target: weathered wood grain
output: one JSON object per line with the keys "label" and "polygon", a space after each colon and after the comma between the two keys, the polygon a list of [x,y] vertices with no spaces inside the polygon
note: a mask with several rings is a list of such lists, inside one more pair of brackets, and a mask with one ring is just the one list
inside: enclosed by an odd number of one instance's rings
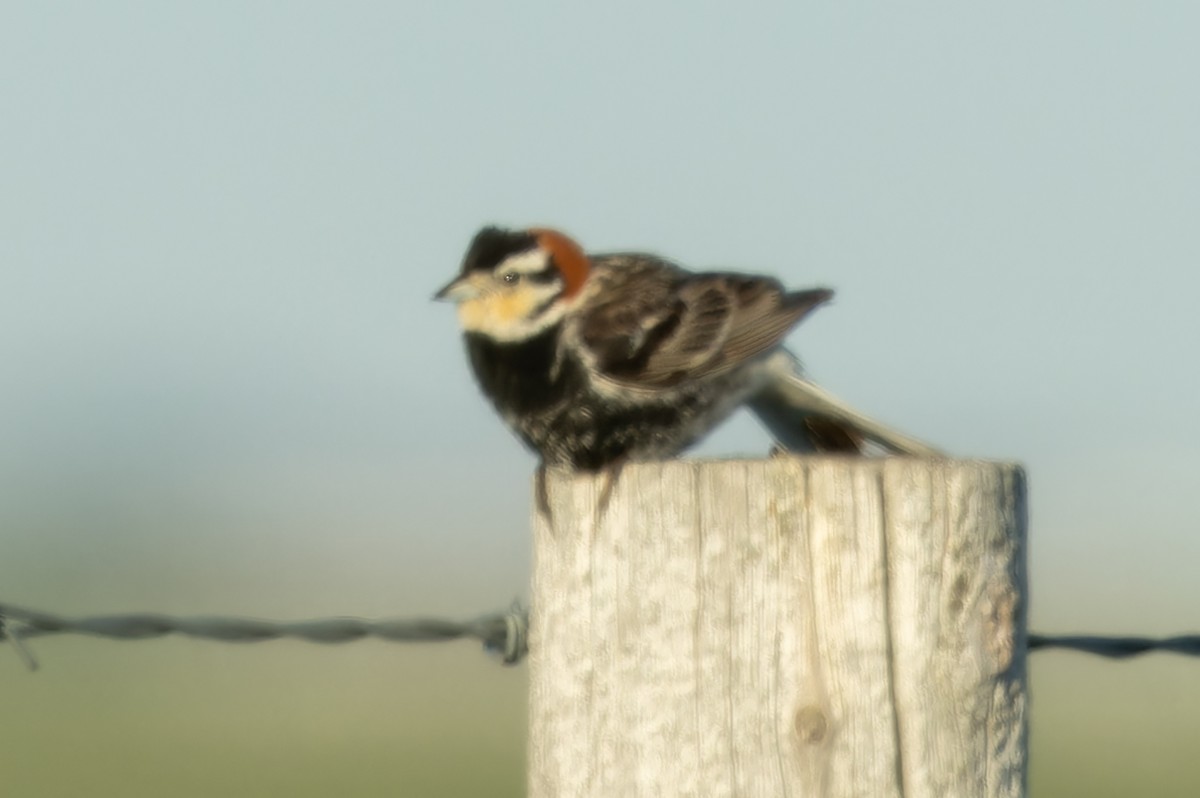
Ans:
{"label": "weathered wood grain", "polygon": [[626,467],[602,516],[596,506],[606,477],[552,473],[547,481],[551,515],[535,517],[535,560],[532,602],[529,790],[531,798],[609,796],[1019,796],[1025,791],[1026,741],[1024,478],[1015,465],[903,458],[867,459],[824,457],[736,461],[680,461]]}

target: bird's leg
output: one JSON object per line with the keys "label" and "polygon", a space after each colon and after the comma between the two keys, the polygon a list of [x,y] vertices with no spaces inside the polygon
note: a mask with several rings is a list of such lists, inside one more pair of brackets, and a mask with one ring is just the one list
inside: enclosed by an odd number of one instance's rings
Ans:
{"label": "bird's leg", "polygon": [[613,490],[628,460],[625,456],[616,459],[602,469],[600,475],[602,486],[597,500],[595,517],[597,524],[604,518],[612,497]]}
{"label": "bird's leg", "polygon": [[544,463],[539,463],[535,473],[535,501],[537,510],[539,514],[546,518],[553,529],[553,518],[549,500],[547,480],[547,469]]}

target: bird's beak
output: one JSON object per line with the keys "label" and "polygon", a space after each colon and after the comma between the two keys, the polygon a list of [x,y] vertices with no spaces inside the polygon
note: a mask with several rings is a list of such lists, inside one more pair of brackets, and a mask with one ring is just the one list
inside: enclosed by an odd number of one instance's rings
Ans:
{"label": "bird's beak", "polygon": [[468,276],[464,275],[454,279],[435,294],[433,298],[437,301],[448,301],[460,303],[479,296],[479,291],[476,285],[470,280]]}

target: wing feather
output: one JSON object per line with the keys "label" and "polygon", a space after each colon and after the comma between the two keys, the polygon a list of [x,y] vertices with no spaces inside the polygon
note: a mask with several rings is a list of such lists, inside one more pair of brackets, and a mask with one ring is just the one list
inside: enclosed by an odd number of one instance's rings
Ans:
{"label": "wing feather", "polygon": [[667,261],[644,255],[593,256],[594,275],[600,278],[596,296],[578,315],[575,332],[597,369],[608,378],[627,384],[648,388],[668,387],[683,381],[709,378],[723,373],[773,348],[806,314],[829,299],[833,292],[823,289],[788,294],[775,279],[723,273],[691,274]]}

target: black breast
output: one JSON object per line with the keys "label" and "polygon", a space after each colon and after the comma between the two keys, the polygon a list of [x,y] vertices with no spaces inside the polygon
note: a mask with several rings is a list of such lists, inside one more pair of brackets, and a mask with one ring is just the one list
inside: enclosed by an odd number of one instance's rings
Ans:
{"label": "black breast", "polygon": [[482,335],[466,334],[466,344],[472,367],[483,391],[504,415],[524,416],[541,414],[563,402],[572,392],[580,389],[582,379],[575,364],[557,362],[559,327],[555,326],[530,339],[513,343],[501,343]]}
{"label": "black breast", "polygon": [[[715,423],[703,419],[712,409],[713,397],[722,395],[722,391],[679,389],[637,402],[611,402],[593,392],[582,366],[571,356],[558,357],[559,327],[555,327],[528,340],[516,343],[501,343],[477,334],[466,334],[466,347],[479,385],[511,428],[548,464],[593,471],[628,458],[671,457]],[[723,417],[733,408],[731,403],[717,415]]]}

